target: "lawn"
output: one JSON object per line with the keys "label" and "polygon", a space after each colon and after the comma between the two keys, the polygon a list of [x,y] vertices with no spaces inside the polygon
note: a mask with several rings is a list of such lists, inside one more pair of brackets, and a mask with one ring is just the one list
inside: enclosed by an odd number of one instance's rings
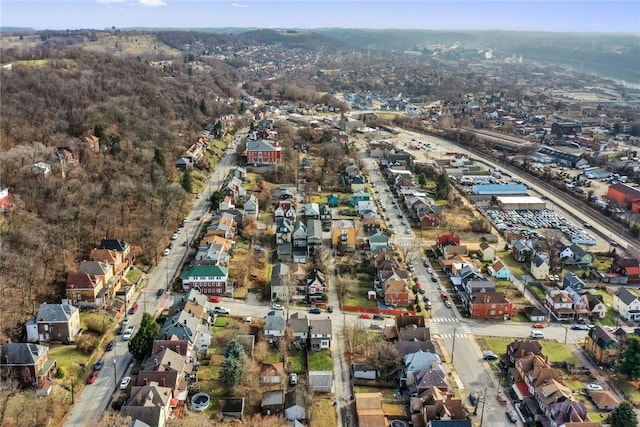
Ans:
{"label": "lawn", "polygon": [[377,302],[373,300],[369,300],[365,295],[358,295],[354,296],[345,298],[344,304],[348,306],[365,307],[371,307],[373,308],[378,306]]}
{"label": "lawn", "polygon": [[317,398],[312,402],[311,415],[313,422],[313,426],[322,427],[336,427],[338,424],[336,410],[331,399],[327,398]]}
{"label": "lawn", "polygon": [[62,369],[64,373],[64,378],[60,381],[68,386],[70,386],[72,379],[80,380],[80,381],[84,380],[84,376],[91,368],[90,357],[77,350],[75,345],[62,345],[58,346],[50,346],[48,359],[55,359],[57,362],[57,366]]}
{"label": "lawn", "polygon": [[201,363],[198,367],[198,381],[201,391],[208,393],[211,397],[211,404],[207,411],[216,412],[218,399],[225,396],[225,390],[219,382],[218,377],[221,362],[224,358],[224,355],[212,353],[211,358],[206,364]]}
{"label": "lawn", "polygon": [[126,275],[126,279],[130,282],[135,284],[139,282],[139,281],[143,275],[142,271],[136,268],[130,268]]}
{"label": "lawn", "polygon": [[546,295],[544,291],[540,285],[536,284],[530,284],[529,283],[528,288],[532,294],[534,294],[536,298],[540,301],[544,301],[546,299]]}
{"label": "lawn", "polygon": [[269,349],[266,354],[264,361],[266,363],[277,363],[281,361],[281,355],[278,351],[273,349]]}
{"label": "lawn", "polygon": [[324,350],[317,352],[308,352],[308,371],[333,371],[333,361],[329,350]]}
{"label": "lawn", "polygon": [[248,294],[248,288],[244,287],[240,288],[234,287],[233,292],[233,298],[242,299],[246,299]]}
{"label": "lawn", "polygon": [[[573,354],[567,345],[552,341],[540,340],[542,347],[542,352],[549,357],[549,361],[554,362],[566,362],[570,364],[576,365],[580,364],[578,360]],[[492,351],[496,354],[501,354],[505,352],[507,345],[514,341],[514,338],[498,337],[486,337],[482,338],[478,338],[478,342],[481,348]]]}
{"label": "lawn", "polygon": [[616,384],[623,393],[627,400],[632,403],[635,407],[640,406],[640,390],[631,383],[622,375],[618,375],[611,378]]}
{"label": "lawn", "polygon": [[214,325],[214,329],[216,327],[224,328],[227,326],[228,322],[228,317],[226,316],[219,316],[219,315],[215,317]]}
{"label": "lawn", "polygon": [[528,269],[526,268],[524,264],[517,261],[512,257],[510,251],[499,250],[496,254],[500,259],[511,271],[513,275],[520,277],[524,275],[529,273]]}
{"label": "lawn", "polygon": [[104,312],[92,312],[88,313],[84,312],[80,314],[80,325],[83,329],[97,333],[104,333],[107,331],[114,320],[110,315]]}
{"label": "lawn", "polygon": [[287,369],[292,372],[301,372],[306,371],[305,367],[304,358],[304,353],[300,351],[292,351],[288,356],[287,361],[288,364]]}

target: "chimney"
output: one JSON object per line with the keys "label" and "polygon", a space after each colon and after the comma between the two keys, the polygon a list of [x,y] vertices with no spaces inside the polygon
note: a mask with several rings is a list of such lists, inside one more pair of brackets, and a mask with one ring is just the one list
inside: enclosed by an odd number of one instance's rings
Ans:
{"label": "chimney", "polygon": [[525,355],[525,351],[523,348],[521,351],[521,357],[524,357]]}
{"label": "chimney", "polygon": [[139,406],[143,405],[142,404],[142,393],[141,395],[140,393],[136,395],[136,404]]}
{"label": "chimney", "polygon": [[154,358],[154,365],[157,366],[158,364],[158,359],[156,358]]}
{"label": "chimney", "polygon": [[148,379],[146,378],[145,378],[143,380],[144,382],[145,387],[148,383]]}
{"label": "chimney", "polygon": [[167,366],[170,367],[171,366],[171,362],[169,361],[167,361]]}

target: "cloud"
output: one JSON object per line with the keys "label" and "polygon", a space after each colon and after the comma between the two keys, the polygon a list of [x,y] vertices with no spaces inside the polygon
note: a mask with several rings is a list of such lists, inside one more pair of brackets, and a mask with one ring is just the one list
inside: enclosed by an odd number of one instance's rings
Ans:
{"label": "cloud", "polygon": [[161,0],[139,0],[139,4],[143,6],[152,7],[157,7],[166,6],[167,4],[165,1]]}
{"label": "cloud", "polygon": [[242,4],[234,2],[235,3],[231,3],[232,7],[241,8],[247,8],[250,6],[247,4]]}
{"label": "cloud", "polygon": [[97,0],[99,4],[100,3],[108,4],[113,3],[122,3],[126,1],[127,0]]}

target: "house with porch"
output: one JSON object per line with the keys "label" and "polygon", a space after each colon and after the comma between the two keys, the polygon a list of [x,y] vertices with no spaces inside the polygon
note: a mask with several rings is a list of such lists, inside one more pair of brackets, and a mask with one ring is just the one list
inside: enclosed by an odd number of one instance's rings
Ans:
{"label": "house with porch", "polygon": [[311,351],[317,351],[329,349],[331,344],[332,328],[331,319],[327,318],[328,319],[309,319],[309,343]]}
{"label": "house with porch", "polygon": [[517,261],[521,262],[525,262],[531,258],[533,252],[531,248],[529,248],[526,244],[519,240],[512,241],[511,252],[513,258]]}
{"label": "house with porch", "polygon": [[394,307],[405,307],[414,303],[415,297],[412,291],[410,290],[406,281],[399,279],[390,278],[383,283],[384,297],[385,304]]}
{"label": "house with porch", "polygon": [[185,292],[191,289],[196,289],[205,295],[222,296],[226,296],[232,292],[232,287],[228,280],[229,268],[216,265],[197,265],[183,272],[180,277],[182,281],[182,287]]}
{"label": "house with porch", "polygon": [[94,275],[82,272],[71,272],[67,274],[66,293],[68,303],[76,306],[91,305],[98,307],[104,306],[107,302],[106,291],[104,288],[104,280],[103,276]]}
{"label": "house with porch", "polygon": [[566,272],[563,278],[562,285],[562,289],[566,289],[570,288],[576,292],[581,292],[585,290],[585,285],[583,281],[572,272]]}
{"label": "house with porch", "polygon": [[32,387],[38,387],[50,380],[57,371],[57,361],[54,359],[49,359],[49,347],[37,344],[29,343],[4,343],[0,352],[0,380],[6,381],[10,378],[16,381],[19,387],[25,388]]}
{"label": "house with porch", "polygon": [[511,270],[499,259],[495,259],[497,260],[487,267],[489,274],[496,279],[501,280],[511,280]]}
{"label": "house with porch", "polygon": [[257,219],[259,214],[259,206],[258,201],[255,195],[251,194],[244,202],[243,208],[244,210],[244,215],[248,217],[253,217],[251,218]]}
{"label": "house with porch", "polygon": [[489,244],[485,241],[484,241],[479,244],[480,259],[485,262],[489,262],[494,260],[495,255],[495,248]]}
{"label": "house with porch", "polygon": [[620,316],[628,321],[636,321],[640,320],[640,299],[636,293],[626,287],[622,287],[613,295],[612,308],[619,313]]}
{"label": "house with porch", "polygon": [[266,316],[264,320],[264,334],[270,345],[277,346],[280,341],[285,335],[286,323],[286,319],[281,314],[274,313]]}
{"label": "house with porch", "polygon": [[547,258],[536,252],[531,258],[530,263],[530,272],[533,277],[537,280],[543,280],[548,278],[550,271],[550,267]]}
{"label": "house with porch", "polygon": [[618,361],[620,354],[620,344],[614,335],[600,326],[596,326],[590,329],[585,340],[585,350],[600,364],[608,366],[612,365]]}

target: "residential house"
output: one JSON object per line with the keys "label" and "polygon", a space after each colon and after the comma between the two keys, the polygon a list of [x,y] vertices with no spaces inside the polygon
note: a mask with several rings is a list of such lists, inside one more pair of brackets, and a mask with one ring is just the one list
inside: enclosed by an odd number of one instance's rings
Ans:
{"label": "residential house", "polygon": [[415,297],[409,288],[406,281],[399,279],[389,279],[383,283],[384,297],[385,304],[394,307],[400,306],[401,307],[405,307],[413,304],[415,300]]}
{"label": "residential house", "polygon": [[560,257],[564,265],[569,265],[577,264],[580,265],[590,265],[593,260],[593,256],[587,252],[578,245],[574,243],[566,244],[561,247],[559,251]]}
{"label": "residential house", "polygon": [[191,313],[182,310],[170,316],[166,319],[160,331],[160,339],[165,340],[176,338],[190,343],[197,354],[206,354],[211,343],[210,327],[210,323],[196,315],[195,311]]}
{"label": "residential house", "polygon": [[553,404],[572,399],[572,391],[560,381],[553,379],[535,388],[534,396],[541,411],[548,416],[549,407]]}
{"label": "residential house", "polygon": [[332,247],[342,252],[355,252],[357,242],[356,235],[357,235],[356,231],[355,222],[352,220],[341,220],[339,221],[334,221],[332,231]]}
{"label": "residential house", "polygon": [[453,397],[454,390],[447,378],[447,374],[438,366],[437,368],[431,369],[407,372],[407,377],[406,384],[410,394],[413,396],[417,396],[432,387],[436,388],[447,396]]}
{"label": "residential house", "polygon": [[442,248],[442,254],[444,259],[448,259],[452,258],[456,256],[461,256],[465,257],[468,256],[468,250],[467,246],[455,245],[448,245]]}
{"label": "residential house", "polygon": [[297,220],[292,234],[292,242],[293,248],[306,248],[307,244],[307,227],[305,223],[301,220]]}
{"label": "residential house", "polygon": [[389,246],[389,235],[382,231],[378,230],[371,233],[368,237],[370,250],[373,252],[378,248],[384,248]]}
{"label": "residential house", "polygon": [[609,390],[604,390],[600,391],[588,391],[589,396],[599,411],[611,411],[615,409],[619,406],[620,402],[613,392]]}
{"label": "residential house", "polygon": [[627,267],[636,267],[640,266],[640,261],[636,258],[631,258],[625,257],[621,255],[615,254],[613,262],[608,272],[621,274],[625,273]]}
{"label": "residential house", "polygon": [[602,295],[585,294],[584,297],[587,301],[587,305],[589,312],[590,318],[595,319],[602,319],[606,317],[607,312],[607,308],[604,303]]}
{"label": "residential house", "polygon": [[421,229],[434,228],[444,225],[444,218],[442,214],[442,208],[434,206],[429,206],[427,209],[417,214],[420,224]]}
{"label": "residential house", "polygon": [[325,319],[309,319],[309,337],[310,349],[313,351],[318,351],[331,348],[332,327],[331,318]]}
{"label": "residential house", "polygon": [[479,244],[480,259],[483,261],[488,262],[493,261],[493,260],[495,256],[495,248],[487,243],[488,242],[484,241]]}
{"label": "residential house", "polygon": [[581,292],[585,290],[585,285],[583,281],[579,278],[572,272],[566,272],[563,278],[562,285],[562,289],[570,288],[577,292]]}
{"label": "residential house", "polygon": [[[318,219],[307,219],[307,245],[311,247],[320,246],[322,243],[322,230],[321,221]],[[312,250],[310,247],[310,251]]]}
{"label": "residential house", "polygon": [[498,258],[493,264],[487,267],[488,271],[494,279],[503,280],[511,280],[511,272],[509,268]]}
{"label": "residential house", "polygon": [[243,207],[245,216],[251,217],[257,220],[259,213],[259,204],[257,199],[255,195],[251,194],[245,201]]}
{"label": "residential house", "polygon": [[356,192],[363,191],[366,189],[366,185],[364,177],[360,176],[356,176],[351,178],[350,179],[350,185],[351,191],[355,193]]}
{"label": "residential house", "polygon": [[308,373],[308,384],[310,392],[319,393],[331,393],[333,389],[333,371],[313,371],[309,370]]}
{"label": "residential house", "polygon": [[468,307],[471,318],[490,319],[500,319],[505,320],[511,317],[513,309],[512,304],[504,293],[500,292],[484,292],[480,291],[472,294]]}
{"label": "residential house", "polygon": [[114,276],[113,267],[109,264],[105,262],[84,260],[80,262],[80,271],[88,274],[101,277],[105,291],[105,297],[110,299],[115,297],[116,287],[119,287],[120,280],[120,276]]}
{"label": "residential house", "polygon": [[119,252],[115,250],[95,248],[91,250],[90,257],[90,261],[97,261],[109,264],[112,268],[114,275],[122,276],[127,268],[131,265],[124,257],[123,252]]}
{"label": "residential house", "polygon": [[295,387],[289,392],[285,396],[285,403],[284,408],[285,418],[288,420],[302,420],[306,419],[307,403],[305,392],[299,387]]}
{"label": "residential house", "polygon": [[275,314],[270,314],[265,317],[263,329],[264,329],[264,335],[270,344],[277,346],[280,341],[285,335],[286,323],[286,319],[282,315],[274,313]]}
{"label": "residential house", "polygon": [[627,284],[633,285],[637,285],[640,284],[640,266],[630,266],[625,268],[625,275],[627,278]]}
{"label": "residential house", "polygon": [[408,354],[403,357],[403,366],[405,375],[409,372],[424,371],[437,368],[441,369],[441,359],[437,354],[425,352],[418,352],[414,353]]}
{"label": "residential house", "polygon": [[290,273],[289,265],[279,262],[272,267],[270,284],[271,290],[271,300],[274,301],[280,300],[289,301],[291,294],[289,287],[291,285],[289,271]]}
{"label": "residential house", "polygon": [[[588,415],[588,411],[585,404],[575,400],[570,399],[564,400],[549,405],[548,412],[548,418],[552,425],[560,426],[567,425],[575,425],[580,426],[584,423],[592,424]],[[594,423],[599,427],[600,423]]]}
{"label": "residential house", "polygon": [[537,307],[531,306],[527,306],[524,310],[525,314],[529,320],[529,321],[534,322],[544,322],[546,319],[546,312]]}
{"label": "residential house", "polygon": [[320,212],[318,203],[308,203],[304,205],[304,209],[305,219],[319,219],[320,217]]}
{"label": "residential house", "polygon": [[530,264],[530,273],[536,280],[540,280],[547,279],[550,271],[550,267],[547,259],[540,254],[536,253],[531,257]]}
{"label": "residential house", "polygon": [[285,401],[285,395],[283,390],[275,390],[273,391],[269,391],[263,392],[261,403],[261,410],[263,414],[267,415],[271,415],[278,414],[284,411]]}
{"label": "residential house", "polygon": [[332,213],[330,208],[329,205],[325,204],[321,204],[319,207],[320,213],[320,220],[322,224],[322,230],[325,231],[329,231],[331,227],[332,223]]}
{"label": "residential house", "polygon": [[589,330],[585,342],[585,348],[590,355],[600,364],[609,366],[617,362],[620,355],[620,346],[618,341],[612,333],[599,326],[595,326]]}
{"label": "residential house", "polygon": [[368,363],[353,362],[352,365],[351,372],[352,378],[356,379],[365,380],[375,380],[378,378],[378,374],[377,370]]}
{"label": "residential house", "polygon": [[294,263],[289,266],[289,275],[291,279],[293,284],[305,284],[307,276],[307,272],[305,264],[299,263]]}
{"label": "residential house", "polygon": [[384,412],[382,408],[382,397],[380,393],[356,393],[355,398],[356,414],[359,426],[376,427],[387,427],[387,423]]}
{"label": "residential house", "polygon": [[320,271],[315,268],[307,279],[307,298],[311,301],[318,300],[322,299],[322,296],[327,292],[328,288],[325,278],[325,275]]}
{"label": "residential house", "polygon": [[216,265],[197,265],[183,272],[180,277],[182,281],[182,286],[184,291],[191,289],[195,289],[205,295],[224,296],[231,293],[232,288],[228,281],[228,268]]}
{"label": "residential house", "polygon": [[[163,387],[167,387],[175,393],[176,397],[182,396],[181,400],[186,400],[186,395],[188,391],[188,385],[193,384],[197,378],[192,364],[196,357],[182,355],[170,348],[164,348],[156,349],[143,364],[136,377],[135,386],[143,386],[156,383]],[[161,340],[167,342],[172,340]],[[187,340],[179,340],[185,342]]]}
{"label": "residential house", "polygon": [[531,353],[538,355],[544,356],[542,352],[542,345],[536,340],[517,340],[507,345],[506,351],[501,358],[501,364],[507,369],[515,367],[515,363],[517,359]]}
{"label": "residential house", "polygon": [[618,312],[620,316],[628,321],[635,321],[640,320],[640,299],[637,294],[636,294],[627,288],[622,287],[613,295],[612,308]]}
{"label": "residential house", "polygon": [[347,202],[348,205],[354,207],[356,206],[358,202],[363,201],[370,201],[372,200],[371,196],[372,195],[367,192],[363,191],[358,191],[349,196]]}
{"label": "residential house", "polygon": [[[219,236],[208,236],[210,238],[201,240],[198,250],[192,262],[193,265],[211,265],[228,266],[230,255],[226,248],[230,246],[228,243],[230,241]],[[208,242],[205,240],[212,240],[215,238],[219,238],[220,242]]]}
{"label": "residential house", "polygon": [[23,387],[39,387],[49,380],[57,371],[57,361],[54,359],[49,359],[49,347],[31,343],[2,343],[0,362],[0,380],[6,381],[10,378],[16,381],[18,386]]}
{"label": "residential house", "polygon": [[289,319],[289,328],[291,333],[294,346],[300,348],[307,345],[307,341],[309,334],[309,319],[297,312],[291,315]]}
{"label": "residential house", "polygon": [[576,317],[576,312],[574,309],[574,301],[568,291],[553,289],[552,290],[548,290],[546,294],[545,305],[549,312],[556,320],[563,321],[573,321]]}
{"label": "residential house", "polygon": [[273,164],[278,163],[281,157],[281,148],[276,141],[262,140],[249,140],[246,144],[247,163],[256,165]]}
{"label": "residential house", "polygon": [[121,415],[127,417],[144,422],[150,426],[164,427],[169,416],[170,412],[170,405],[173,391],[169,388],[160,386],[155,382],[151,382],[150,384],[142,386],[133,386],[129,400],[121,407]]}
{"label": "residential house", "polygon": [[523,262],[527,262],[532,255],[533,250],[526,245],[526,244],[519,240],[517,240],[512,242],[511,253],[513,257],[516,261]]}
{"label": "residential house", "polygon": [[131,265],[135,257],[131,250],[131,246],[126,241],[114,239],[102,239],[99,246],[99,249],[103,249],[114,250],[118,252],[122,253],[122,258]]}
{"label": "residential house", "polygon": [[212,218],[211,222],[207,228],[206,235],[209,236],[218,236],[222,237],[226,239],[231,239],[235,235],[236,229],[236,224],[234,216],[229,213],[225,212]]}
{"label": "residential house", "polygon": [[32,342],[44,342],[71,343],[80,330],[80,319],[78,307],[66,304],[42,304],[38,309],[36,316],[28,321],[26,325],[27,341]]}
{"label": "residential house", "polygon": [[222,211],[235,209],[234,198],[231,196],[227,195],[219,201],[219,205],[218,206],[219,211]]}
{"label": "residential house", "polygon": [[104,286],[104,276],[89,274],[82,272],[71,272],[67,275],[66,290],[67,299],[70,304],[78,306],[91,305],[101,307],[105,305],[107,300],[106,293]]}

